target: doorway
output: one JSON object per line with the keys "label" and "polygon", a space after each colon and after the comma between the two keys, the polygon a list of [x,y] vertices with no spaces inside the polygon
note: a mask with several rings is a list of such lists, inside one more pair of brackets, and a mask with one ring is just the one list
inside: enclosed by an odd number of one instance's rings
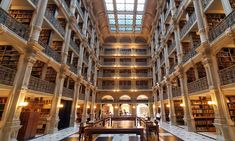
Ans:
{"label": "doorway", "polygon": [[60,108],[59,113],[59,117],[58,130],[59,130],[69,127],[70,123],[70,117],[71,113],[72,101],[65,100],[61,100],[61,104],[64,106]]}
{"label": "doorway", "polygon": [[144,117],[145,118],[149,116],[149,109],[147,104],[138,104],[137,107],[137,116],[140,117]]}

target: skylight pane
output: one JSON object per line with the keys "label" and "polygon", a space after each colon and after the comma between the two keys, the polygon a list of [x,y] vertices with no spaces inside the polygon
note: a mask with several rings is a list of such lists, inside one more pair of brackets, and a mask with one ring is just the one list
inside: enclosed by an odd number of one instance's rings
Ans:
{"label": "skylight pane", "polygon": [[126,4],[126,11],[133,11],[134,9],[134,4]]}
{"label": "skylight pane", "polygon": [[125,15],[123,14],[119,14],[117,15],[118,19],[125,19]]}
{"label": "skylight pane", "polygon": [[132,25],[133,24],[133,20],[126,20],[126,25]]}
{"label": "skylight pane", "polygon": [[110,31],[116,31],[116,28],[114,27],[109,28],[112,30]]}
{"label": "skylight pane", "polygon": [[125,24],[125,20],[118,20],[118,24],[123,25]]}
{"label": "skylight pane", "polygon": [[145,2],[145,0],[138,0],[138,4],[141,4],[139,3],[144,4]]}
{"label": "skylight pane", "polygon": [[127,16],[126,14],[126,19],[130,19],[129,20],[133,19],[133,15],[128,14]]}
{"label": "skylight pane", "polygon": [[109,19],[109,24],[114,25],[115,24],[115,20],[113,19]]}
{"label": "skylight pane", "polygon": [[142,20],[143,15],[136,15],[136,19],[141,20]]}
{"label": "skylight pane", "polygon": [[129,27],[128,27],[127,26],[126,31],[132,31],[134,29]]}
{"label": "skylight pane", "polygon": [[117,10],[120,11],[125,11],[125,4],[116,4],[117,6]]}
{"label": "skylight pane", "polygon": [[142,20],[136,20],[136,25],[141,25],[142,24]]}
{"label": "skylight pane", "polygon": [[138,4],[137,7],[137,11],[144,11],[144,4]]}
{"label": "skylight pane", "polygon": [[105,0],[106,3],[113,3],[113,0]]}
{"label": "skylight pane", "polygon": [[108,14],[108,18],[113,19],[114,19],[114,14]]}
{"label": "skylight pane", "polygon": [[114,10],[113,5],[114,4],[106,4],[107,10],[109,11],[113,11]]}
{"label": "skylight pane", "polygon": [[119,27],[119,31],[125,31],[125,27]]}
{"label": "skylight pane", "polygon": [[140,27],[136,27],[135,30],[136,31],[140,31],[142,29]]}
{"label": "skylight pane", "polygon": [[135,0],[126,0],[126,3],[130,3],[134,4],[135,2]]}
{"label": "skylight pane", "polygon": [[125,0],[116,0],[116,3],[125,3]]}

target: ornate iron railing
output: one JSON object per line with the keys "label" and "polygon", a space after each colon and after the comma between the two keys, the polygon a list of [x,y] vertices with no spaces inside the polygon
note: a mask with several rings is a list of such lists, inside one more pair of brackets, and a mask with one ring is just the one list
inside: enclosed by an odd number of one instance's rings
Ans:
{"label": "ornate iron railing", "polygon": [[80,50],[77,44],[72,40],[70,40],[70,44],[73,49],[79,54]]}
{"label": "ornate iron railing", "polygon": [[70,17],[71,15],[72,17],[72,14],[67,4],[64,0],[61,0],[62,6],[63,8],[64,6],[64,8]]}
{"label": "ornate iron railing", "polygon": [[52,94],[54,93],[55,85],[55,84],[41,79],[33,76],[30,76],[30,78],[28,88],[32,90],[43,92]]}
{"label": "ornate iron railing", "polygon": [[184,0],[182,0],[178,8],[176,9],[174,17],[178,17],[179,13],[182,8],[184,4]]}
{"label": "ornate iron railing", "polygon": [[178,64],[174,64],[170,66],[169,70],[169,74],[170,74],[175,71],[175,66]]}
{"label": "ornate iron railing", "polygon": [[114,89],[114,85],[104,85],[103,84],[102,89]]}
{"label": "ornate iron railing", "polygon": [[39,0],[31,0],[32,3],[36,6],[37,5]]}
{"label": "ornate iron railing", "polygon": [[170,54],[175,47],[176,45],[174,41],[169,47],[168,50],[168,54]]}
{"label": "ornate iron railing", "polygon": [[137,50],[134,52],[138,55],[148,55],[148,54],[147,50],[144,51],[140,50],[142,51]]}
{"label": "ornate iron railing", "polygon": [[103,65],[115,65],[115,62],[103,62]]}
{"label": "ornate iron railing", "polygon": [[77,69],[73,64],[67,63],[67,64],[70,68],[70,70],[76,74],[77,74]]}
{"label": "ornate iron railing", "polygon": [[189,94],[192,93],[208,89],[209,87],[208,82],[206,77],[202,77],[204,78],[201,78],[195,81],[188,83],[187,87],[188,85],[188,92]]}
{"label": "ornate iron railing", "polygon": [[131,73],[119,73],[119,76],[122,77],[131,77]]}
{"label": "ornate iron railing", "polygon": [[131,65],[131,62],[120,62],[120,65],[127,66]]}
{"label": "ornate iron railing", "polygon": [[136,66],[147,66],[149,64],[146,62],[135,62]]}
{"label": "ornate iron railing", "polygon": [[187,33],[185,32],[189,32],[188,31],[193,25],[193,24],[196,20],[196,16],[195,11],[190,17],[189,19],[182,29],[180,33],[181,38]]}
{"label": "ornate iron railing", "polygon": [[111,77],[115,76],[115,73],[104,73],[99,75],[101,76],[99,77]]}
{"label": "ornate iron railing", "polygon": [[150,89],[148,85],[136,85],[136,89]]}
{"label": "ornate iron railing", "polygon": [[163,100],[169,99],[168,98],[168,97],[167,93],[163,93]]}
{"label": "ornate iron railing", "polygon": [[63,88],[62,96],[72,98],[74,97],[74,90],[64,87]]}
{"label": "ornate iron railing", "polygon": [[65,30],[64,29],[57,20],[54,16],[52,12],[51,14],[51,11],[47,9],[45,13],[45,16],[51,23],[55,28],[56,29],[57,29],[59,33],[63,36],[65,35]]}
{"label": "ornate iron railing", "polygon": [[9,29],[17,34],[17,35],[26,40],[28,40],[29,36],[29,28],[30,30],[29,26],[23,24],[18,21],[9,14],[4,10],[1,7],[0,10],[0,23],[7,27]]}
{"label": "ornate iron railing", "polygon": [[85,100],[85,94],[84,93],[80,93],[79,96],[80,101],[81,100]]}
{"label": "ornate iron railing", "polygon": [[202,0],[202,5],[203,9],[205,9],[211,1],[212,1],[214,0]]}
{"label": "ornate iron railing", "polygon": [[131,89],[131,85],[119,85],[119,89]]}
{"label": "ornate iron railing", "polygon": [[147,73],[136,73],[136,76],[139,77],[152,77]]}
{"label": "ornate iron railing", "polygon": [[172,86],[172,96],[175,97],[181,96],[181,88],[180,87]]}
{"label": "ornate iron railing", "polygon": [[224,17],[226,18],[222,21],[215,27],[211,30],[209,32],[209,39],[211,42],[215,40],[217,38],[223,33],[227,30],[225,29],[227,29],[235,24],[235,17],[234,19],[235,15],[235,9],[234,11],[230,13],[227,17]]}
{"label": "ornate iron railing", "polygon": [[221,70],[219,72],[220,81],[221,85],[225,85],[233,83],[235,83],[235,65],[232,66]]}
{"label": "ornate iron railing", "polygon": [[187,62],[190,58],[192,58],[197,54],[196,49],[197,48],[194,48],[186,54],[184,56],[182,61],[183,63]]}
{"label": "ornate iron railing", "polygon": [[3,66],[0,65],[0,83],[2,84],[9,85],[13,85],[14,80],[16,72],[16,71],[7,67]]}
{"label": "ornate iron railing", "polygon": [[48,45],[42,41],[40,40],[37,42],[42,46],[44,47],[44,51],[43,52],[49,56],[51,57],[58,62],[61,62],[61,55],[55,51]]}

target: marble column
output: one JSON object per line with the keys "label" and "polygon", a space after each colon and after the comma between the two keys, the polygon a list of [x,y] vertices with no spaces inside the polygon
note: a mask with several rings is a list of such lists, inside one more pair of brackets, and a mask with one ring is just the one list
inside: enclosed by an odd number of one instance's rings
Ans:
{"label": "marble column", "polygon": [[81,42],[79,49],[80,48],[79,54],[78,67],[78,75],[81,75],[82,73],[82,66],[83,62],[84,50],[84,42],[85,41]]}
{"label": "marble column", "polygon": [[175,22],[174,25],[174,34],[176,46],[177,56],[178,64],[181,64],[183,56],[183,48],[180,41],[180,31],[178,23]]}
{"label": "marble column", "polygon": [[169,111],[170,122],[172,125],[176,125],[176,119],[175,110],[172,94],[172,83],[171,85],[168,81],[167,87],[168,99],[169,106],[170,104]]}
{"label": "marble column", "polygon": [[58,132],[58,126],[59,118],[58,113],[59,115],[59,107],[61,100],[63,88],[64,82],[65,77],[66,77],[64,73],[65,73],[65,71],[62,67],[60,71],[60,72],[57,73],[56,80],[56,85],[54,93],[52,100],[52,103],[50,112],[49,116],[47,120],[46,131],[44,132],[49,133],[51,134],[56,132],[57,130]]}
{"label": "marble column", "polygon": [[95,117],[96,103],[95,104],[96,97],[96,90],[93,90],[92,95],[91,109],[91,121],[95,121]]}
{"label": "marble column", "polygon": [[88,23],[88,13],[89,12],[85,11],[84,16],[84,21],[82,29],[82,34],[86,36],[87,27]]}
{"label": "marble column", "polygon": [[8,11],[12,2],[12,0],[2,0],[1,4],[0,2],[0,7],[6,11]]}
{"label": "marble column", "polygon": [[159,88],[160,94],[160,102],[161,110],[160,108],[161,118],[161,122],[166,122],[166,118],[165,109],[163,98],[163,88],[161,87]]}
{"label": "marble column", "polygon": [[191,103],[188,95],[187,84],[187,78],[185,73],[183,72],[181,72],[181,74],[179,76],[180,83],[182,96],[183,98],[183,102],[185,106],[184,107],[184,120],[187,126],[187,130],[190,132],[195,132],[196,130],[195,123],[192,113]]}
{"label": "marble column", "polygon": [[221,0],[222,5],[226,16],[228,16],[233,10],[230,3],[230,0]]}
{"label": "marble column", "polygon": [[80,122],[85,123],[87,119],[87,113],[89,104],[88,103],[89,98],[90,94],[90,87],[91,86],[87,85],[85,91],[85,97],[83,109],[82,120],[82,121]]}
{"label": "marble column", "polygon": [[13,87],[8,98],[7,103],[5,108],[7,109],[4,114],[1,122],[3,126],[1,130],[0,131],[0,140],[5,141],[11,141],[16,140],[18,132],[21,127],[20,119],[20,115],[22,108],[23,107],[19,107],[19,104],[24,101],[28,84],[29,82],[33,65],[36,61],[35,57],[35,53],[31,52],[31,53],[21,55],[20,57],[18,66],[13,85]]}
{"label": "marble column", "polygon": [[61,63],[64,64],[68,63],[67,62],[68,52],[70,44],[71,37],[71,33],[72,31],[70,25],[70,23],[68,23],[67,22],[66,27],[65,33],[64,40],[62,47],[62,59]]}
{"label": "marble column", "polygon": [[77,109],[79,97],[79,92],[81,84],[81,81],[80,83],[81,80],[79,80],[75,82],[74,89],[74,96],[72,104],[71,114],[70,119],[70,126],[74,126],[76,119]]}
{"label": "marble column", "polygon": [[88,80],[87,78],[88,82],[90,82],[91,78],[91,74],[92,64],[93,61],[91,56],[89,56],[88,65],[87,76]]}

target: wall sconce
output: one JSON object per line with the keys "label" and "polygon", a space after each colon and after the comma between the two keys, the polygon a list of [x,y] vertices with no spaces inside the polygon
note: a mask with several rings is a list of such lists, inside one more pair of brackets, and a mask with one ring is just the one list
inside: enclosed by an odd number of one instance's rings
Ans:
{"label": "wall sconce", "polygon": [[18,106],[20,107],[24,107],[28,106],[29,103],[27,102],[20,102]]}
{"label": "wall sconce", "polygon": [[171,106],[168,104],[165,106],[169,108]]}
{"label": "wall sconce", "polygon": [[157,106],[160,108],[161,108],[161,105]]}
{"label": "wall sconce", "polygon": [[213,101],[208,101],[208,104],[211,105],[215,105],[217,104]]}
{"label": "wall sconce", "polygon": [[182,107],[186,106],[182,103],[179,105]]}
{"label": "wall sconce", "polygon": [[80,105],[77,105],[76,108],[80,108]]}
{"label": "wall sconce", "polygon": [[98,107],[94,106],[94,110],[95,109]]}
{"label": "wall sconce", "polygon": [[115,109],[118,109],[118,106],[115,106]]}
{"label": "wall sconce", "polygon": [[88,104],[87,106],[88,110],[90,107]]}
{"label": "wall sconce", "polygon": [[135,109],[137,107],[134,106],[131,108]]}
{"label": "wall sconce", "polygon": [[61,104],[60,103],[59,108],[63,108],[64,106],[65,105]]}

